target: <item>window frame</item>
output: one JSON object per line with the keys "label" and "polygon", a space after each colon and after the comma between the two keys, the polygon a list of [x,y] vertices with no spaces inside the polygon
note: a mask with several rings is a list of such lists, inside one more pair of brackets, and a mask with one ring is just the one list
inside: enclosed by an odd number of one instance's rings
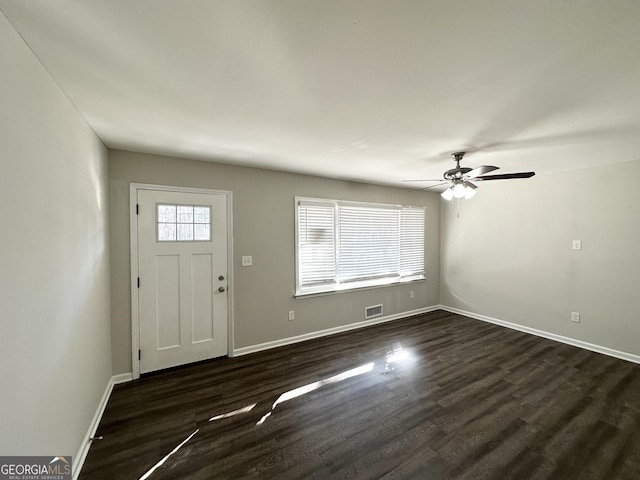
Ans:
{"label": "window frame", "polygon": [[[388,286],[404,284],[416,281],[424,281],[426,277],[425,253],[426,227],[426,207],[418,205],[405,205],[319,198],[296,196],[294,200],[295,232],[294,242],[295,246],[295,297],[304,297],[314,295],[323,295],[369,288],[378,288]],[[388,274],[343,282],[339,282],[339,268],[340,260],[339,256],[340,230],[338,215],[338,210],[340,206],[391,210],[400,211],[412,209],[421,210],[423,214],[422,219],[422,271],[402,277],[400,270],[393,275]],[[299,208],[305,204],[327,207],[333,206],[334,261],[336,266],[332,283],[320,284],[310,287],[301,285],[301,248],[300,239],[301,229]],[[402,235],[403,228],[401,219],[398,226],[398,234]],[[398,256],[401,254],[403,242],[400,241]]]}
{"label": "window frame", "polygon": [[[212,242],[212,222],[213,211],[211,205],[173,203],[169,204],[167,203],[157,202],[155,205],[155,239],[156,243],[164,244],[167,243],[203,243]],[[160,221],[160,208],[161,206],[176,207],[176,221],[172,222]],[[160,238],[160,225],[176,225],[176,239],[164,240]],[[191,207],[194,212],[192,222],[180,222],[178,218],[178,207]],[[193,239],[183,240],[178,238],[178,225],[189,225],[193,226]],[[205,208],[209,211],[208,216],[209,220],[207,223],[195,221],[195,208]],[[196,225],[208,225],[208,239],[195,239],[195,229]]]}

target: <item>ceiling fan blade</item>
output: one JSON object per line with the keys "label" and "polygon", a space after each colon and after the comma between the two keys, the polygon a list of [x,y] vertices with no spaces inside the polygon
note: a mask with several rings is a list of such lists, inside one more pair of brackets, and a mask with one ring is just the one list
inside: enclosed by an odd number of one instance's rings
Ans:
{"label": "ceiling fan blade", "polygon": [[483,175],[496,170],[500,167],[486,165],[482,165],[482,166],[477,167],[468,172],[465,176],[468,178],[475,178],[481,175]]}
{"label": "ceiling fan blade", "polygon": [[510,179],[529,178],[535,175],[535,172],[521,172],[517,173],[503,174],[491,175],[487,175],[479,176],[475,177],[475,180],[499,180]]}
{"label": "ceiling fan blade", "polygon": [[422,182],[424,181],[441,182],[444,180],[441,178],[439,179],[410,179],[402,180],[402,182]]}
{"label": "ceiling fan blade", "polygon": [[440,183],[432,185],[425,187],[413,189],[411,190],[412,194],[413,192],[422,191],[429,189],[434,188],[447,184],[451,183],[447,181],[441,181]]}

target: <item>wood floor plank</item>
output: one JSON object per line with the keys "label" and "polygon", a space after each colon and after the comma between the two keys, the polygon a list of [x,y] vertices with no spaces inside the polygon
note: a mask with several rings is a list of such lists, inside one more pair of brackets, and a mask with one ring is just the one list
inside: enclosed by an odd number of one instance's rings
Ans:
{"label": "wood floor plank", "polygon": [[640,478],[640,365],[442,311],[435,312],[236,358],[224,358],[150,375],[115,387],[96,434],[105,438],[93,443],[80,476],[82,480],[137,479],[156,466],[149,479],[330,479],[635,479]]}

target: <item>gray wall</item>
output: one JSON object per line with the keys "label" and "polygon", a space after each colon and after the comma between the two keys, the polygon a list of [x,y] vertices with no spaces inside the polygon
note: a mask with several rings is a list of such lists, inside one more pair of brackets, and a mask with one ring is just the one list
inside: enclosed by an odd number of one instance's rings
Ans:
{"label": "gray wall", "polygon": [[[456,203],[442,202],[441,256],[441,304],[640,356],[640,196],[636,185],[640,174],[640,160],[605,168],[596,168],[517,181],[483,183],[472,200],[460,202],[459,219]],[[571,311],[581,313],[581,323],[570,322]],[[572,240],[582,240],[582,251],[572,251]]]}
{"label": "gray wall", "polygon": [[0,213],[2,236],[0,255],[0,336],[2,343],[0,350],[0,452],[4,455],[76,455],[111,376],[107,193],[107,153],[103,145],[5,18],[0,12],[0,159],[2,166],[0,177]]}
{"label": "gray wall", "polygon": [[[438,194],[419,192],[301,175],[119,151],[109,151],[111,248],[113,372],[118,373],[131,372],[130,257],[129,234],[129,186],[130,182],[228,190],[233,192],[234,304],[234,348],[241,348],[363,321],[365,306],[383,303],[385,316],[436,305],[439,298],[439,272],[440,210]],[[294,199],[295,195],[313,197],[426,206],[426,281],[301,299],[295,299],[294,216]],[[241,255],[252,255],[254,267],[240,267]],[[290,323],[287,315],[289,310],[296,311],[296,319]],[[415,290],[415,298],[410,298],[410,290]]]}

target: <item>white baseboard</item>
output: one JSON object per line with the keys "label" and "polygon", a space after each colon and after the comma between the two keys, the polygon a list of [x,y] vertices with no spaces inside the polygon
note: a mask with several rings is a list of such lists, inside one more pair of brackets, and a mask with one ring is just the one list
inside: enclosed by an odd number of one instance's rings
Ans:
{"label": "white baseboard", "polygon": [[112,380],[114,385],[122,383],[125,383],[133,380],[133,377],[131,372],[120,374],[112,376]]}
{"label": "white baseboard", "polygon": [[233,349],[233,356],[239,356],[297,343],[308,340],[344,332],[369,326],[383,323],[433,311],[440,309],[440,305],[437,305],[386,316],[379,317],[363,321],[340,326],[296,336],[272,341],[250,346]]}
{"label": "white baseboard", "polygon": [[72,470],[73,474],[73,480],[77,480],[89,450],[91,443],[91,438],[94,437],[109,399],[114,386],[117,384],[126,382],[132,380],[132,373],[126,373],[112,376],[108,382],[97,409],[93,417],[88,430],[84,438],[80,448],[73,460]]}
{"label": "white baseboard", "polygon": [[542,337],[581,348],[588,350],[635,363],[640,365],[640,356],[630,353],[616,350],[606,347],[563,336],[502,320],[444,305],[438,307],[443,310],[490,323]]}

